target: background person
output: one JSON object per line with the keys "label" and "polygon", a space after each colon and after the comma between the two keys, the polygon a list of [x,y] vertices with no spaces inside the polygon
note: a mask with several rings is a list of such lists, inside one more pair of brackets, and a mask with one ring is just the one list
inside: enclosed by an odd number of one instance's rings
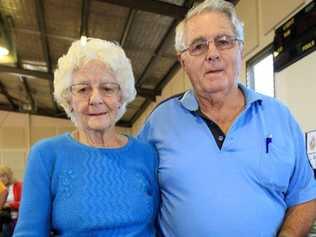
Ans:
{"label": "background person", "polygon": [[156,217],[158,194],[156,175],[156,153],[151,145],[139,142],[135,138],[116,133],[115,124],[125,112],[126,105],[135,98],[134,78],[130,62],[121,47],[116,44],[98,39],[88,39],[74,42],[66,55],[59,59],[54,81],[56,101],[61,105],[77,127],[76,131],[40,141],[32,147],[29,157],[25,177],[25,184],[22,201],[20,216],[14,236],[19,237],[35,236],[46,237],[53,230],[55,235],[80,237],[89,236],[142,236],[146,237],[155,236],[154,222]]}
{"label": "background person", "polygon": [[222,0],[206,0],[189,11],[185,19],[176,28],[176,48],[182,68],[190,79],[193,89],[163,102],[155,109],[146,122],[139,136],[155,145],[159,154],[159,167],[158,172],[162,200],[159,220],[163,236],[170,237],[193,237],[208,236],[225,237],[229,236],[242,237],[248,236],[265,237],[279,236],[286,237],[302,237],[307,235],[316,215],[316,184],[306,154],[303,134],[298,125],[286,107],[274,99],[257,93],[238,83],[243,56],[243,26],[236,14],[232,4]]}
{"label": "background person", "polygon": [[22,190],[22,183],[14,178],[12,169],[8,166],[0,165],[0,180],[1,184],[0,193],[0,221],[2,229],[2,237],[8,237],[12,236],[18,216]]}

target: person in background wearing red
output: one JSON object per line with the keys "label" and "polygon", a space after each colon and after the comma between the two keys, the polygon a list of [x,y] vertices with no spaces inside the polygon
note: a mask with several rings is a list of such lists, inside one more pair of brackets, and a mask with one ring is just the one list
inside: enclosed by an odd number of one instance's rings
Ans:
{"label": "person in background wearing red", "polygon": [[15,180],[12,170],[8,167],[0,164],[0,209],[1,207],[0,214],[0,224],[2,228],[2,237],[8,237],[12,236],[14,229],[18,216],[18,212],[20,204],[22,189],[22,182]]}

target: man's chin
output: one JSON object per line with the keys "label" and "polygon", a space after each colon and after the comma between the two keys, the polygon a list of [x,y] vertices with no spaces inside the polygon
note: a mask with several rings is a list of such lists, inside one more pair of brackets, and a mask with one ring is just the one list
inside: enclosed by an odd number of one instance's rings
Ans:
{"label": "man's chin", "polygon": [[203,87],[203,93],[210,94],[224,93],[224,92],[228,90],[228,86],[225,83],[221,82],[215,82],[213,83],[209,83]]}

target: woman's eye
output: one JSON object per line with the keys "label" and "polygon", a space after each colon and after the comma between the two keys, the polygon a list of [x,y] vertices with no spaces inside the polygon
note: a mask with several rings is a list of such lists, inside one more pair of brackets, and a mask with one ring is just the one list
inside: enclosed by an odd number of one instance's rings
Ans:
{"label": "woman's eye", "polygon": [[102,87],[102,90],[106,92],[110,92],[114,90],[113,89],[109,87]]}
{"label": "woman's eye", "polygon": [[76,91],[79,93],[84,93],[88,91],[88,87],[83,87],[81,88],[80,88]]}

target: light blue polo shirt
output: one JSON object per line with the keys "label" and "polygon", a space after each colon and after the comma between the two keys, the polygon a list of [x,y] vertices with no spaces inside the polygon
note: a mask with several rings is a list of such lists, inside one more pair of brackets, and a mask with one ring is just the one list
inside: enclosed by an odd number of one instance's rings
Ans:
{"label": "light blue polo shirt", "polygon": [[227,133],[221,150],[219,149],[209,128],[200,116],[192,112],[198,110],[198,104],[193,91],[187,91],[183,96],[170,99],[157,107],[147,120],[139,136],[142,139],[149,141],[155,145],[159,153],[160,158],[159,171],[159,178],[162,200],[159,220],[162,233],[167,237],[246,237],[250,236],[261,237],[271,237],[276,235],[282,223],[287,208],[316,198],[316,183],[305,152],[304,136],[296,122],[286,107],[272,98],[261,95],[239,85],[246,99],[246,107],[235,120]]}

